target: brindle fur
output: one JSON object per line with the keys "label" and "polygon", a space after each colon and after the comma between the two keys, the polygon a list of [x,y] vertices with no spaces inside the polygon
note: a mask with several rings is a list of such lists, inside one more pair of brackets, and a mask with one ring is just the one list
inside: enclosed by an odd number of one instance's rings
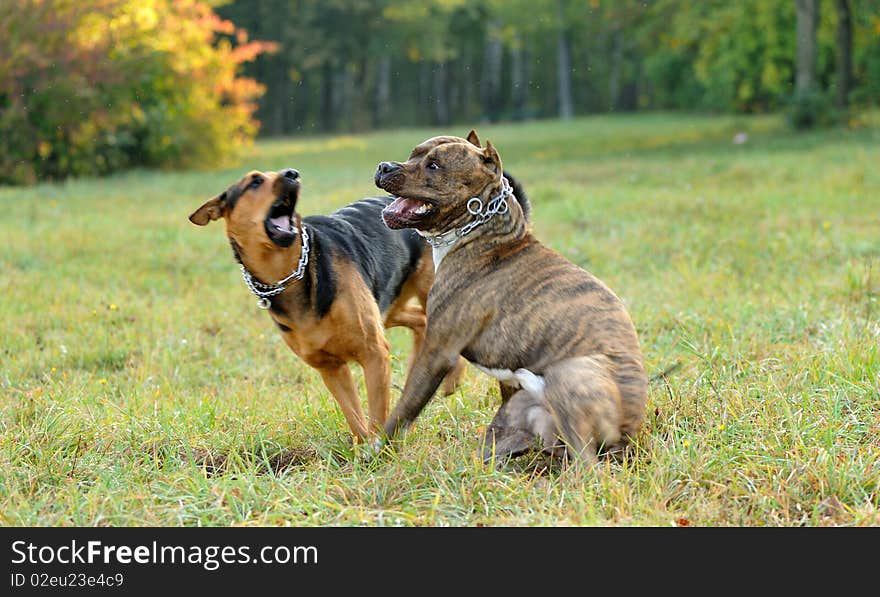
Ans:
{"label": "brindle fur", "polygon": [[[225,219],[226,231],[236,257],[258,280],[268,283],[285,278],[295,267],[301,255],[302,236],[299,232],[287,247],[272,242],[263,224],[274,202],[290,200],[297,231],[305,222],[310,236],[310,255],[305,277],[292,283],[283,293],[272,298],[269,313],[290,349],[318,372],[339,405],[355,439],[362,440],[375,432],[388,417],[390,380],[389,347],[383,329],[402,325],[413,330],[414,353],[419,350],[425,331],[425,305],[434,274],[432,255],[425,242],[411,230],[391,231],[381,223],[380,212],[391,198],[369,198],[354,203],[329,216],[302,217],[294,211],[300,189],[278,173],[252,171],[219,195],[208,201],[189,217],[194,224],[204,225],[221,217]],[[349,364],[356,361],[364,371],[370,422],[366,422]],[[461,372],[460,366],[452,372],[443,387],[451,393]],[[264,180],[254,189],[251,181]]]}
{"label": "brindle fur", "polygon": [[[579,461],[594,463],[598,449],[620,449],[639,431],[644,419],[648,385],[635,328],[621,300],[599,279],[543,245],[531,234],[519,202],[508,200],[509,214],[497,215],[458,241],[440,262],[427,303],[428,325],[422,348],[411,369],[402,396],[383,429],[389,438],[411,424],[434,394],[440,382],[460,355],[485,368],[515,371],[525,369],[544,378],[544,391],[501,380],[502,407],[486,431],[484,457],[509,457],[525,452],[540,437],[547,451],[578,456]],[[418,145],[407,162],[385,163],[376,184],[395,195],[425,201],[434,209],[412,222],[384,211],[386,223],[392,228],[413,227],[426,233],[441,233],[471,221],[465,205],[470,197],[479,196],[484,203],[500,189],[501,159],[490,142],[482,149],[473,130],[466,141],[437,144],[430,140]],[[427,162],[435,162],[440,169],[426,169]]]}

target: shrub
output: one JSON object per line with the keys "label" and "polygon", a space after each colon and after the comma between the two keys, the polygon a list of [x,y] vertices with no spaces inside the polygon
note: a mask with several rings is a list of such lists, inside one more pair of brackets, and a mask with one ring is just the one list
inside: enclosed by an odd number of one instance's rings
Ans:
{"label": "shrub", "polygon": [[810,91],[801,93],[795,93],[789,102],[786,115],[790,125],[796,130],[804,130],[822,126],[828,126],[834,123],[837,118],[836,112],[828,95],[815,89]]}
{"label": "shrub", "polygon": [[24,184],[76,175],[103,174],[133,166],[186,167],[215,164],[251,141],[259,126],[253,117],[255,102],[264,89],[253,80],[238,76],[241,64],[272,48],[270,44],[248,41],[246,33],[216,16],[207,4],[193,0],[9,0],[0,4],[0,183]]}

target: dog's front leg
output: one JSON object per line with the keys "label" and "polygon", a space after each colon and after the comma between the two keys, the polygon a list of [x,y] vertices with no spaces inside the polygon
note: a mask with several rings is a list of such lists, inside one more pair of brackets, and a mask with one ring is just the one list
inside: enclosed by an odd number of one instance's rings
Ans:
{"label": "dog's front leg", "polygon": [[360,399],[349,367],[345,362],[335,366],[322,367],[318,370],[325,384],[338,403],[349,426],[358,441],[364,440],[369,434],[360,404]]}
{"label": "dog's front leg", "polygon": [[452,352],[432,349],[427,343],[419,353],[408,377],[402,395],[384,426],[384,432],[387,437],[392,438],[400,431],[406,429],[419,414],[433,396],[442,381],[447,374],[457,363],[459,356],[458,351]]}
{"label": "dog's front leg", "polygon": [[373,351],[359,360],[363,370],[367,394],[369,414],[369,423],[371,430],[380,430],[388,415],[390,379],[390,355],[387,341],[382,339]]}

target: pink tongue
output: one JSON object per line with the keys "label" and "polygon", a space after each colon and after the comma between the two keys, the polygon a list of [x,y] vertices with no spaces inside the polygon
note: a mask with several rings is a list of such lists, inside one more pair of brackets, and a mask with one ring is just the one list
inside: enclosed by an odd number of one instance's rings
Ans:
{"label": "pink tongue", "polygon": [[417,209],[424,204],[420,201],[399,197],[386,207],[384,211],[400,216],[406,216],[408,213]]}
{"label": "pink tongue", "polygon": [[278,216],[269,220],[274,226],[284,232],[292,232],[292,224],[291,219],[287,216]]}

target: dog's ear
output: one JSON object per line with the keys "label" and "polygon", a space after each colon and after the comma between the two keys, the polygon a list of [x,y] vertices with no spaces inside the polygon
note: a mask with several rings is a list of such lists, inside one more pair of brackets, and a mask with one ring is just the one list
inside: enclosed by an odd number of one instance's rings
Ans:
{"label": "dog's ear", "polygon": [[189,220],[193,223],[200,226],[206,225],[211,221],[215,220],[222,217],[223,205],[228,194],[225,190],[223,193],[209,200],[189,216]]}
{"label": "dog's ear", "polygon": [[502,173],[502,163],[499,154],[489,140],[487,140],[485,149],[483,151],[483,160],[486,165],[496,173],[498,174]]}
{"label": "dog's ear", "polygon": [[467,141],[479,148],[481,145],[479,138],[475,130],[471,129],[466,138]]}

